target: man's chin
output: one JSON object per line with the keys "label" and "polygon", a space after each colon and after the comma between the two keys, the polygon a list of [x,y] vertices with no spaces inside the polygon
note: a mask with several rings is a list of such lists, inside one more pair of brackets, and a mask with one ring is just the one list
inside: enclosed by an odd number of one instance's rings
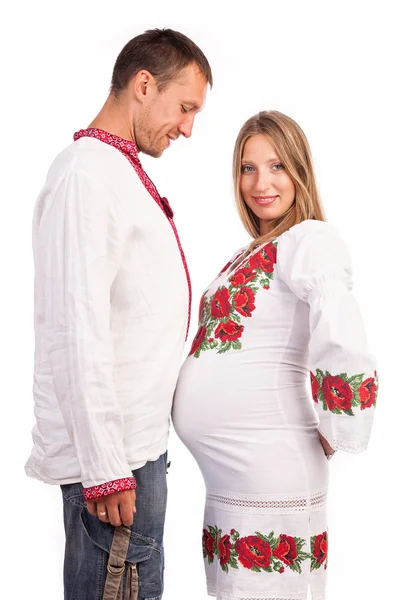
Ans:
{"label": "man's chin", "polygon": [[154,158],[158,158],[162,156],[164,149],[155,148],[151,147],[140,147],[137,143],[137,148],[143,153]]}

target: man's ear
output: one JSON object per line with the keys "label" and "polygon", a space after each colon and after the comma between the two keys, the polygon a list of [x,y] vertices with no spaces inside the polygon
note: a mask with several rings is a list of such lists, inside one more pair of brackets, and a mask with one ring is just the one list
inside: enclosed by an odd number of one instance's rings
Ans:
{"label": "man's ear", "polygon": [[156,89],[156,83],[154,77],[146,70],[140,70],[135,76],[132,83],[135,96],[138,101],[142,103],[147,101],[149,97],[153,94]]}

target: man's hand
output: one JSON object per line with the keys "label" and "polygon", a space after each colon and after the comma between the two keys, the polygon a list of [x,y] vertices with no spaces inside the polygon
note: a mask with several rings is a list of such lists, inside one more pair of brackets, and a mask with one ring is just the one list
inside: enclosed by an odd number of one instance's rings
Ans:
{"label": "man's hand", "polygon": [[133,518],[136,511],[135,505],[136,497],[135,490],[127,490],[118,492],[102,497],[95,501],[92,500],[87,502],[87,507],[88,511],[91,515],[96,516],[103,522],[110,522],[113,526],[118,526],[122,525],[129,526],[133,525]]}
{"label": "man's hand", "polygon": [[327,456],[330,455],[334,454],[335,450],[329,443],[323,435],[318,431],[318,435],[323,448],[325,453]]}

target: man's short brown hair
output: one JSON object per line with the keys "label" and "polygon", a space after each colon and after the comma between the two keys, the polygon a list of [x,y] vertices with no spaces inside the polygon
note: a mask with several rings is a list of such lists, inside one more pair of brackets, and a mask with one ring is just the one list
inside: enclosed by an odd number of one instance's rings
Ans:
{"label": "man's short brown hair", "polygon": [[211,68],[205,55],[195,43],[182,33],[169,29],[153,29],[146,32],[130,40],[121,51],[115,63],[111,83],[111,93],[117,96],[125,89],[133,77],[141,70],[147,70],[155,78],[159,91],[164,90],[170,82],[176,78],[189,64],[195,63],[212,88],[213,80]]}

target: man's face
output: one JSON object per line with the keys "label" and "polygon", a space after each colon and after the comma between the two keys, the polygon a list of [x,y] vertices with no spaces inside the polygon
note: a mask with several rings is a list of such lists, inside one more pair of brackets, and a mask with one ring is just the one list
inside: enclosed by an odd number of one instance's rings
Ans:
{"label": "man's face", "polygon": [[134,136],[138,149],[144,153],[156,158],[161,156],[164,150],[170,146],[171,141],[175,140],[181,135],[187,138],[191,136],[195,116],[204,106],[207,90],[207,82],[204,76],[195,64],[190,64],[182,71],[178,78],[171,82],[160,94],[154,86],[142,105],[141,109],[134,122]]}

